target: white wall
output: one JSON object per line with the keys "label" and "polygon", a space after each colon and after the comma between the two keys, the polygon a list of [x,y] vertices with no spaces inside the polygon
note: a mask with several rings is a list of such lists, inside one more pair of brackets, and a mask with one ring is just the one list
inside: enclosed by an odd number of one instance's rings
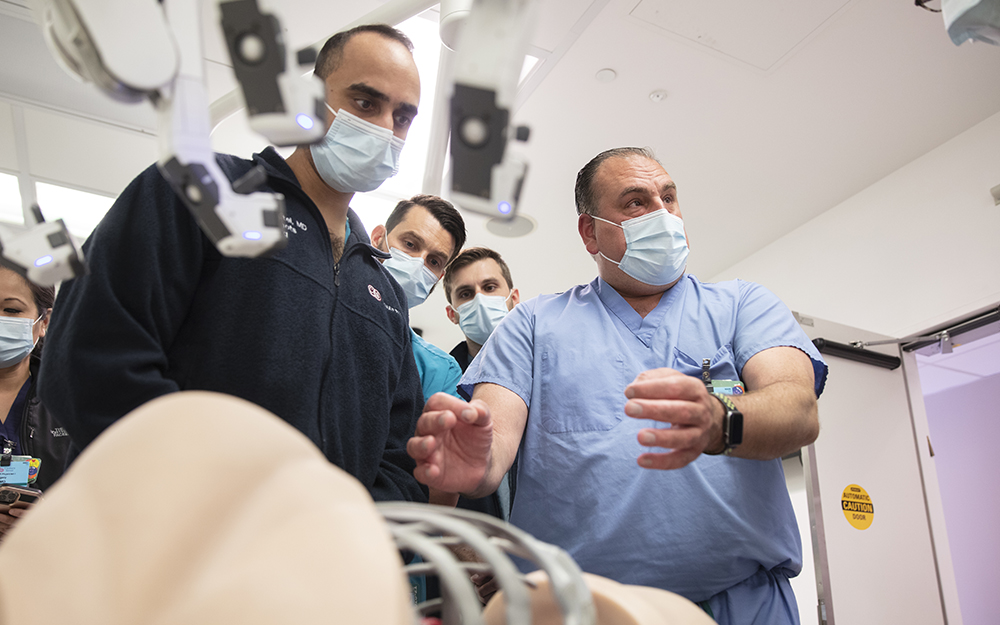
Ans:
{"label": "white wall", "polygon": [[989,190],[1000,183],[1000,112],[893,173],[820,216],[717,275],[712,280],[739,278],[758,282],[770,288],[794,310],[887,335],[901,337],[953,319],[1000,301],[1000,206],[995,206]]}

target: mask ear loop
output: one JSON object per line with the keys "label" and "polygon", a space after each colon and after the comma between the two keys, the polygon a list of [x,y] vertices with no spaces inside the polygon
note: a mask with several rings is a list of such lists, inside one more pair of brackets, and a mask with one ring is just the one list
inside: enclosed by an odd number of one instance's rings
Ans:
{"label": "mask ear loop", "polygon": [[[624,231],[624,227],[614,222],[598,217],[595,215],[590,215],[592,219],[602,221],[611,225],[616,226],[620,228]],[[621,261],[615,261],[609,258],[605,255],[599,249],[598,254],[606,260],[618,266],[619,266]]]}
{"label": "mask ear loop", "polygon": [[620,228],[624,230],[624,227],[620,224],[611,221],[603,218],[598,217],[595,215],[590,215],[593,219],[605,222],[606,223],[613,225]]}
{"label": "mask ear loop", "polygon": [[[34,328],[34,325],[37,323],[48,314],[49,310],[47,309],[39,315],[39,317],[32,322],[31,327]],[[40,335],[37,340],[33,340],[32,351],[37,347],[39,341],[41,340],[42,336]]]}
{"label": "mask ear loop", "polygon": [[[30,327],[35,327],[33,326],[39,322],[48,312],[47,310],[44,312],[31,322]],[[17,319],[25,319],[22,317],[7,317],[5,316],[0,318],[16,320]]]}

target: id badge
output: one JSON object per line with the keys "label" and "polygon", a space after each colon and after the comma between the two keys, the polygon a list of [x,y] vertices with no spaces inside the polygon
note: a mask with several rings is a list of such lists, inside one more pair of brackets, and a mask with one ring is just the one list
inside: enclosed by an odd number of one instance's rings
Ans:
{"label": "id badge", "polygon": [[741,380],[737,380],[711,379],[710,365],[711,365],[710,359],[702,359],[702,380],[706,387],[709,393],[716,393],[722,395],[741,395],[745,393],[745,386]]}
{"label": "id badge", "polygon": [[30,473],[30,466],[32,458],[28,456],[17,455],[19,456],[3,456],[3,460],[0,463],[0,483],[7,484],[25,486],[29,483]]}
{"label": "id badge", "polygon": [[741,395],[745,393],[745,388],[741,380],[711,380],[711,392],[723,395]]}

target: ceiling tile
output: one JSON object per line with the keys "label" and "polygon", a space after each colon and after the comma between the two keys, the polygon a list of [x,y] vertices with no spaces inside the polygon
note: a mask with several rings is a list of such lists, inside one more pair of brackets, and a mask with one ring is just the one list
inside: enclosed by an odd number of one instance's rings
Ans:
{"label": "ceiling tile", "polygon": [[[124,189],[131,179],[156,160],[159,152],[156,137],[111,127],[62,114],[27,108],[24,113],[25,127],[29,149],[28,157],[30,173],[40,179],[116,196]],[[101,145],[100,159],[94,157],[94,145]]]}
{"label": "ceiling tile", "polygon": [[850,0],[812,0],[808,2],[791,2],[780,0],[760,0],[756,2],[734,2],[727,0],[701,0],[694,2],[683,0],[641,0],[630,15],[692,41],[733,57],[762,70],[768,70],[817,30],[840,9],[849,4]]}

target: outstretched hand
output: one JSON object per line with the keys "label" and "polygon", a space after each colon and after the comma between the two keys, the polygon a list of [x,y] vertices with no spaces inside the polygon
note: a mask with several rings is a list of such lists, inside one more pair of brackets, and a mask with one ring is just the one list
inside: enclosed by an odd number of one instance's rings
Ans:
{"label": "outstretched hand", "polygon": [[668,428],[644,429],[639,432],[638,439],[641,445],[668,449],[667,453],[646,453],[639,456],[638,462],[643,468],[662,469],[680,469],[692,462],[707,449],[715,449],[721,445],[722,427],[722,408],[720,403],[709,394],[703,382],[698,379],[669,368],[661,368],[642,372],[625,390],[625,395],[629,400],[625,406],[625,415],[639,419],[650,419],[669,424]]}
{"label": "outstretched hand", "polygon": [[437,393],[428,400],[418,421],[415,435],[407,442],[407,452],[418,463],[414,472],[416,479],[432,488],[449,493],[472,493],[482,482],[489,466],[493,434],[493,426],[489,409],[485,403],[479,400],[468,402],[444,393]]}

